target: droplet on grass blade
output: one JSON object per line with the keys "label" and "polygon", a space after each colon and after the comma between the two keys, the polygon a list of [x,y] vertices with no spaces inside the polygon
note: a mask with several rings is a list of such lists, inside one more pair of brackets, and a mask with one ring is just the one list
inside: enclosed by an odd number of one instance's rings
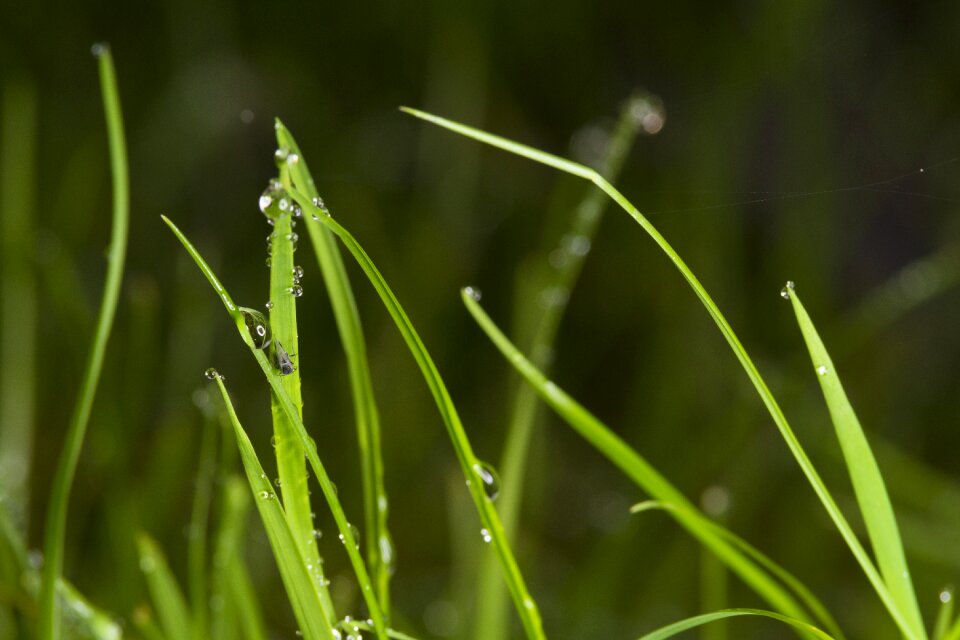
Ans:
{"label": "droplet on grass blade", "polygon": [[224,379],[219,374],[216,369],[211,367],[206,370],[204,374],[208,380],[214,380],[218,378]]}
{"label": "droplet on grass blade", "polygon": [[255,348],[262,350],[268,348],[272,340],[272,335],[269,323],[265,316],[260,312],[251,308],[241,307],[240,310],[243,315],[245,324],[251,339]]}
{"label": "droplet on grass blade", "polygon": [[795,283],[789,279],[781,290],[780,294],[783,299],[789,300],[791,296],[791,292],[795,289]]}
{"label": "droplet on grass blade", "polygon": [[474,301],[478,302],[482,299],[482,294],[479,289],[471,286],[468,286],[463,289],[464,293]]}
{"label": "droplet on grass blade", "polygon": [[482,484],[485,494],[491,501],[496,499],[500,493],[501,485],[499,477],[493,466],[485,462],[481,461],[473,465],[473,471],[480,480]]}

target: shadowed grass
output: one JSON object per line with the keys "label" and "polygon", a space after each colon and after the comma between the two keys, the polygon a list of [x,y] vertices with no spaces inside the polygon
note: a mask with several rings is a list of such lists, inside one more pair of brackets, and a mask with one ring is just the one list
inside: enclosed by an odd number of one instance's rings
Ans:
{"label": "shadowed grass", "polygon": [[789,424],[779,405],[734,331],[705,288],[668,242],[637,208],[595,170],[565,159],[468,126],[420,111],[403,107],[404,112],[473,139],[538,162],[592,182],[612,199],[641,226],[676,267],[703,305],[737,358],[757,392],[799,466],[889,613],[906,638],[913,640],[926,640],[925,629],[914,622],[891,594],[889,589],[806,453]]}
{"label": "shadowed grass", "polygon": [[167,638],[191,638],[194,631],[186,599],[170,569],[163,553],[157,544],[148,535],[141,533],[137,539],[140,567],[146,579],[152,601],[163,631]]}
{"label": "shadowed grass", "polygon": [[315,442],[309,436],[296,408],[280,381],[281,377],[265,353],[254,345],[246,326],[242,313],[210,267],[181,231],[166,217],[162,216],[163,220],[174,233],[222,301],[244,343],[248,346],[285,413],[293,425],[303,445],[309,463],[319,483],[325,499],[329,506],[367,606],[378,638],[382,640],[386,637],[384,621],[364,562],[359,552],[359,547],[341,505],[335,488],[318,456]]}
{"label": "shadowed grass", "polygon": [[107,126],[113,182],[113,210],[111,240],[107,258],[108,264],[107,276],[93,343],[80,388],[79,398],[68,428],[66,439],[57,466],[47,510],[44,545],[44,561],[39,606],[38,637],[42,640],[60,640],[60,618],[57,611],[56,586],[62,572],[67,511],[71,487],[89,419],[91,408],[102,368],[105,351],[112,327],[119,296],[127,244],[129,208],[129,186],[125,140],[115,72],[110,51],[105,45],[98,45],[93,49],[98,61]]}

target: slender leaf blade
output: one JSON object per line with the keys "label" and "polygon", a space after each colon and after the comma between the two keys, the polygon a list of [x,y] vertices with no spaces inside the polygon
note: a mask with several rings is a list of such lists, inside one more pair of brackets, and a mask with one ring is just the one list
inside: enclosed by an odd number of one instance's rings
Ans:
{"label": "slender leaf blade", "polygon": [[676,622],[644,635],[638,640],[664,640],[687,630],[726,618],[744,616],[757,616],[769,618],[782,622],[799,630],[809,633],[822,640],[834,640],[831,636],[809,623],[773,612],[755,609],[728,609],[700,615]]}
{"label": "slender leaf blade", "polygon": [[137,538],[140,567],[146,579],[154,607],[165,635],[169,638],[192,638],[192,623],[187,601],[170,568],[165,557],[158,544],[145,533],[140,533]]}

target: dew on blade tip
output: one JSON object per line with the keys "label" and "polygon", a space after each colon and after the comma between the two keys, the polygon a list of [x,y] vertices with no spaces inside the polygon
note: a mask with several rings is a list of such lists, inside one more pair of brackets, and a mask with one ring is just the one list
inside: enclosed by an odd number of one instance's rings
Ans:
{"label": "dew on blade tip", "polygon": [[821,376],[826,376],[829,372],[829,368],[825,365],[819,365],[816,369],[817,374]]}
{"label": "dew on blade tip", "polygon": [[479,289],[471,286],[468,286],[463,289],[464,294],[465,294],[471,299],[477,302],[481,301],[482,295]]}
{"label": "dew on blade tip", "polygon": [[269,323],[265,316],[261,312],[254,309],[244,307],[240,307],[241,312],[250,337],[256,349],[263,350],[270,346],[272,338],[272,334]]}
{"label": "dew on blade tip", "polygon": [[795,282],[788,280],[785,285],[781,290],[780,294],[782,298],[789,300],[791,297],[791,293],[795,288]]}
{"label": "dew on blade tip", "polygon": [[222,380],[226,378],[220,375],[216,369],[211,367],[206,370],[204,374],[208,380],[214,380],[218,378]]}

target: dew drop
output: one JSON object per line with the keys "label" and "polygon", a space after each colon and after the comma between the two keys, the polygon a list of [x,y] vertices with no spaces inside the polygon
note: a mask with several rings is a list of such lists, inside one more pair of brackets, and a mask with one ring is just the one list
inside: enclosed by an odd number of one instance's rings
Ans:
{"label": "dew drop", "polygon": [[285,147],[280,147],[275,150],[274,156],[275,162],[278,166],[284,162],[288,160],[290,154],[289,150]]}
{"label": "dew drop", "polygon": [[260,498],[260,499],[267,500],[271,499],[273,496],[272,492],[267,491],[263,490],[265,491],[260,491],[258,494]]}
{"label": "dew drop", "polygon": [[785,285],[781,290],[780,294],[782,298],[789,300],[791,296],[791,292],[795,289],[795,282],[788,280]]}
{"label": "dew drop", "polygon": [[473,464],[473,471],[480,480],[487,498],[494,501],[500,493],[501,485],[498,474],[491,464],[481,461]]}
{"label": "dew drop", "polygon": [[287,212],[290,208],[290,200],[284,197],[279,200],[277,204],[278,208],[281,212]]}
{"label": "dew drop", "polygon": [[208,380],[214,380],[220,377],[218,371],[214,368],[211,367],[206,370],[204,374]]}
{"label": "dew drop", "polygon": [[292,273],[294,278],[297,280],[301,279],[303,277],[304,273],[302,266],[296,265],[293,269]]}
{"label": "dew drop", "polygon": [[463,291],[469,298],[477,302],[481,301],[482,295],[479,289],[471,286],[466,286]]}
{"label": "dew drop", "polygon": [[286,161],[289,166],[294,166],[298,164],[300,160],[299,154],[294,153],[289,153],[286,157]]}
{"label": "dew drop", "polygon": [[321,197],[317,196],[312,199],[312,204],[316,207],[320,209],[326,210],[326,206],[324,201]]}
{"label": "dew drop", "polygon": [[265,192],[265,193],[260,196],[259,201],[259,208],[263,213],[267,213],[269,208],[273,203],[273,197]]}
{"label": "dew drop", "polygon": [[482,528],[480,532],[481,533],[481,537],[484,543],[490,543],[492,540],[492,535],[486,528]]}
{"label": "dew drop", "polygon": [[255,348],[262,350],[267,348],[270,344],[272,340],[272,335],[269,323],[265,316],[259,311],[241,306],[240,310],[243,315],[245,324],[251,339]]}
{"label": "dew drop", "polygon": [[945,604],[949,603],[952,599],[952,589],[947,588],[941,591],[939,595],[939,599],[941,603]]}
{"label": "dew drop", "polygon": [[297,243],[299,239],[299,235],[295,232],[291,232],[286,235],[286,239],[292,242],[293,243]]}
{"label": "dew drop", "polygon": [[101,42],[102,43],[96,43],[91,46],[91,52],[94,57],[99,57],[108,53],[109,51],[109,45]]}
{"label": "dew drop", "polygon": [[274,305],[273,301],[269,300],[264,305],[267,310],[273,309]]}
{"label": "dew drop", "polygon": [[299,285],[295,285],[287,289],[287,292],[294,296],[294,297],[298,298],[302,297],[303,292],[303,288]]}
{"label": "dew drop", "polygon": [[829,372],[829,368],[825,365],[819,365],[816,369],[817,374],[821,376],[826,376]]}
{"label": "dew drop", "polygon": [[265,260],[265,264],[267,268],[271,267],[272,263],[272,259],[269,255]]}
{"label": "dew drop", "polygon": [[[348,527],[350,534],[353,539],[354,547],[359,549],[359,530],[352,524],[348,523]],[[338,537],[342,544],[347,544],[347,537],[341,532]]]}

